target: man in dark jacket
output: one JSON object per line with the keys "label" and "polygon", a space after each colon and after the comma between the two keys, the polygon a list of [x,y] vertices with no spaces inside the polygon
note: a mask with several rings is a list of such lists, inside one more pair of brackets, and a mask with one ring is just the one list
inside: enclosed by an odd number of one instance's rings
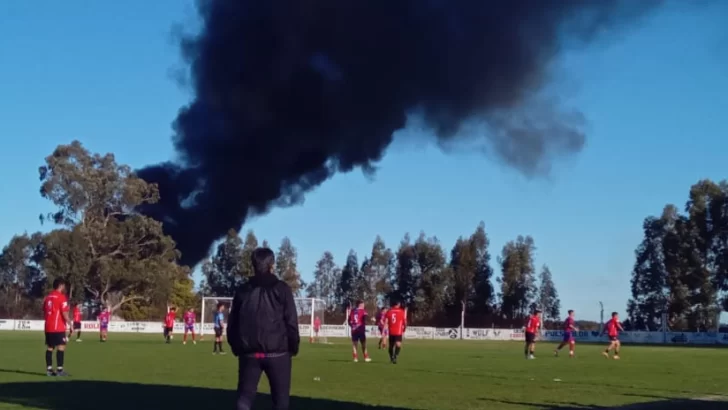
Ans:
{"label": "man in dark jacket", "polygon": [[277,278],[274,273],[275,256],[272,250],[267,248],[256,248],[251,257],[255,275],[236,292],[228,320],[227,339],[233,353],[239,359],[237,410],[250,410],[256,394],[260,376],[264,371],[269,381],[274,410],[289,410],[292,363],[292,357],[297,355],[300,342],[297,313],[292,291],[288,285]]}

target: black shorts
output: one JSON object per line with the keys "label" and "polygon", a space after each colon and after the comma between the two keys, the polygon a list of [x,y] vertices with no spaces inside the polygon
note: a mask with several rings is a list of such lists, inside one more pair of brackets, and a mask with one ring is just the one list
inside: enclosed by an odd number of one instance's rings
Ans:
{"label": "black shorts", "polygon": [[60,346],[66,345],[67,341],[67,336],[65,332],[45,332],[45,342],[46,346],[50,348],[54,348]]}
{"label": "black shorts", "polygon": [[173,327],[165,327],[164,330],[164,335],[166,336],[172,333],[173,331]]}
{"label": "black shorts", "polygon": [[365,332],[357,331],[358,332],[353,332],[351,336],[352,342],[356,343],[359,342],[366,342],[366,334]]}
{"label": "black shorts", "polygon": [[530,332],[526,332],[525,335],[525,341],[530,344],[535,342],[536,338],[536,337],[535,333]]}
{"label": "black shorts", "polygon": [[215,337],[218,338],[222,337],[223,333],[223,329],[220,327],[216,327],[215,329],[214,327]]}
{"label": "black shorts", "polygon": [[618,336],[610,336],[608,337],[610,342],[618,341]]}
{"label": "black shorts", "polygon": [[392,345],[396,344],[398,342],[402,342],[403,338],[402,335],[390,335],[389,338],[389,344]]}
{"label": "black shorts", "polygon": [[76,330],[80,330],[82,326],[81,322],[73,322],[73,329]]}

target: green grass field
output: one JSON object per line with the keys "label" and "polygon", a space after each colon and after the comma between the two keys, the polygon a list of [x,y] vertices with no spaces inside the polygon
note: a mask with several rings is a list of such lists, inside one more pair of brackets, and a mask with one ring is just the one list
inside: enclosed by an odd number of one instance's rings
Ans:
{"label": "green grass field", "polygon": [[[343,339],[328,345],[303,345],[300,354],[294,361],[292,410],[447,409],[677,409],[684,410],[727,409],[728,389],[728,349],[673,347],[623,347],[621,361],[607,360],[600,355],[601,346],[577,345],[577,359],[552,357],[553,344],[538,344],[537,360],[528,361],[523,358],[521,343],[510,342],[406,341],[398,365],[389,365],[385,352],[372,349],[373,363],[352,363],[349,344]],[[182,345],[179,334],[172,345],[163,344],[161,336],[112,334],[108,343],[100,344],[93,334],[87,334],[83,343],[70,343],[66,356],[66,368],[71,378],[47,378],[44,373],[43,333],[0,332],[0,409],[43,409],[66,410],[104,409],[136,410],[233,408],[237,361],[233,356],[213,356],[211,342]],[[255,408],[268,409],[270,405],[264,377]]]}

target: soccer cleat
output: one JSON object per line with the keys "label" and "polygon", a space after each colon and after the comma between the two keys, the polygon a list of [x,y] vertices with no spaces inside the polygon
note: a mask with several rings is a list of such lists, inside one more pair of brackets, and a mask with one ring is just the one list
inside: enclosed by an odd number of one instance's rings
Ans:
{"label": "soccer cleat", "polygon": [[534,360],[535,358],[536,357],[532,354],[531,353],[528,357],[529,360]]}
{"label": "soccer cleat", "polygon": [[609,353],[605,352],[602,352],[602,354],[605,358],[609,358]]}
{"label": "soccer cleat", "polygon": [[365,362],[371,362],[371,358],[367,357],[366,359],[365,357]]}
{"label": "soccer cleat", "polygon": [[559,352],[558,350],[554,350],[554,356],[557,357],[559,356]]}
{"label": "soccer cleat", "polygon": [[358,363],[358,358],[354,358],[353,361],[356,363]]}
{"label": "soccer cleat", "polygon": [[226,355],[226,352],[222,351],[218,353],[221,355]]}
{"label": "soccer cleat", "polygon": [[193,341],[193,345],[196,345],[196,341]]}
{"label": "soccer cleat", "polygon": [[82,340],[81,339],[77,339],[74,341],[78,342],[82,342]]}
{"label": "soccer cleat", "polygon": [[184,342],[181,344],[186,345],[186,341],[182,341]]}
{"label": "soccer cleat", "polygon": [[612,358],[615,360],[619,360],[621,358],[617,355],[616,355]]}
{"label": "soccer cleat", "polygon": [[61,377],[66,377],[71,376],[68,373],[63,370],[59,370],[56,374],[56,376]]}
{"label": "soccer cleat", "polygon": [[56,373],[55,372],[51,370],[47,370],[46,375],[50,377],[52,377],[56,376]]}

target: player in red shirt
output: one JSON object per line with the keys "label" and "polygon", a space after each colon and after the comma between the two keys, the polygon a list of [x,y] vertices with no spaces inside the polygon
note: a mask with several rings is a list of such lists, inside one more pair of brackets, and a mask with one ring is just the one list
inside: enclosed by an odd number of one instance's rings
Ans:
{"label": "player in red shirt", "polygon": [[536,334],[541,332],[541,310],[536,309],[533,315],[530,316],[526,324],[525,329],[525,346],[524,353],[527,359],[535,359],[534,353],[535,351]]}
{"label": "player in red shirt", "polygon": [[357,307],[351,311],[348,319],[351,329],[351,333],[353,352],[353,356],[354,362],[358,362],[358,356],[357,347],[360,343],[365,362],[370,362],[371,360],[368,354],[366,343],[366,324],[367,314],[364,303],[363,301],[357,301],[356,305]]}
{"label": "player in red shirt", "polygon": [[384,321],[389,333],[389,350],[390,360],[392,364],[396,364],[401,350],[403,336],[406,329],[406,313],[401,307],[401,303],[395,300],[392,304],[392,308],[387,311],[384,317]]}
{"label": "player in red shirt", "polygon": [[163,322],[164,328],[164,334],[165,340],[167,344],[171,343],[173,336],[173,332],[174,326],[176,319],[176,307],[171,307],[165,317],[164,324]]}
{"label": "player in red shirt", "polygon": [[73,317],[73,328],[69,331],[68,338],[70,339],[74,331],[78,332],[77,333],[75,341],[77,342],[81,342],[81,327],[82,316],[80,308],[77,303],[74,303],[72,311]]}
{"label": "player in red shirt", "polygon": [[555,356],[558,356],[559,351],[567,344],[569,344],[569,356],[574,358],[575,338],[574,332],[578,330],[575,324],[574,313],[573,309],[568,311],[568,316],[564,322],[563,337],[562,341],[554,352]]}
{"label": "player in red shirt", "polygon": [[[56,278],[53,283],[53,290],[45,298],[43,304],[45,323],[45,342],[47,349],[45,353],[45,357],[48,376],[69,376],[64,370],[64,362],[65,348],[67,341],[66,332],[71,322],[69,315],[70,307],[65,293],[67,285],[65,281],[60,278]],[[56,372],[53,371],[52,359],[54,349],[56,352]]]}
{"label": "player in red shirt", "polygon": [[111,316],[109,307],[104,306],[101,313],[99,314],[98,319],[100,332],[99,337],[100,342],[105,343],[108,337],[108,327],[110,322]]}
{"label": "player in red shirt", "polygon": [[614,349],[614,354],[613,359],[619,360],[619,354],[621,343],[619,340],[619,332],[623,332],[624,330],[619,320],[618,314],[617,312],[613,312],[610,320],[606,324],[604,329],[602,335],[606,332],[610,340],[610,344],[602,354],[608,359],[610,350]]}
{"label": "player in red shirt", "polygon": [[317,343],[319,339],[319,333],[321,329],[321,321],[320,319],[317,315],[314,320],[313,328],[314,334],[314,338],[310,341],[312,343],[314,339]]}

